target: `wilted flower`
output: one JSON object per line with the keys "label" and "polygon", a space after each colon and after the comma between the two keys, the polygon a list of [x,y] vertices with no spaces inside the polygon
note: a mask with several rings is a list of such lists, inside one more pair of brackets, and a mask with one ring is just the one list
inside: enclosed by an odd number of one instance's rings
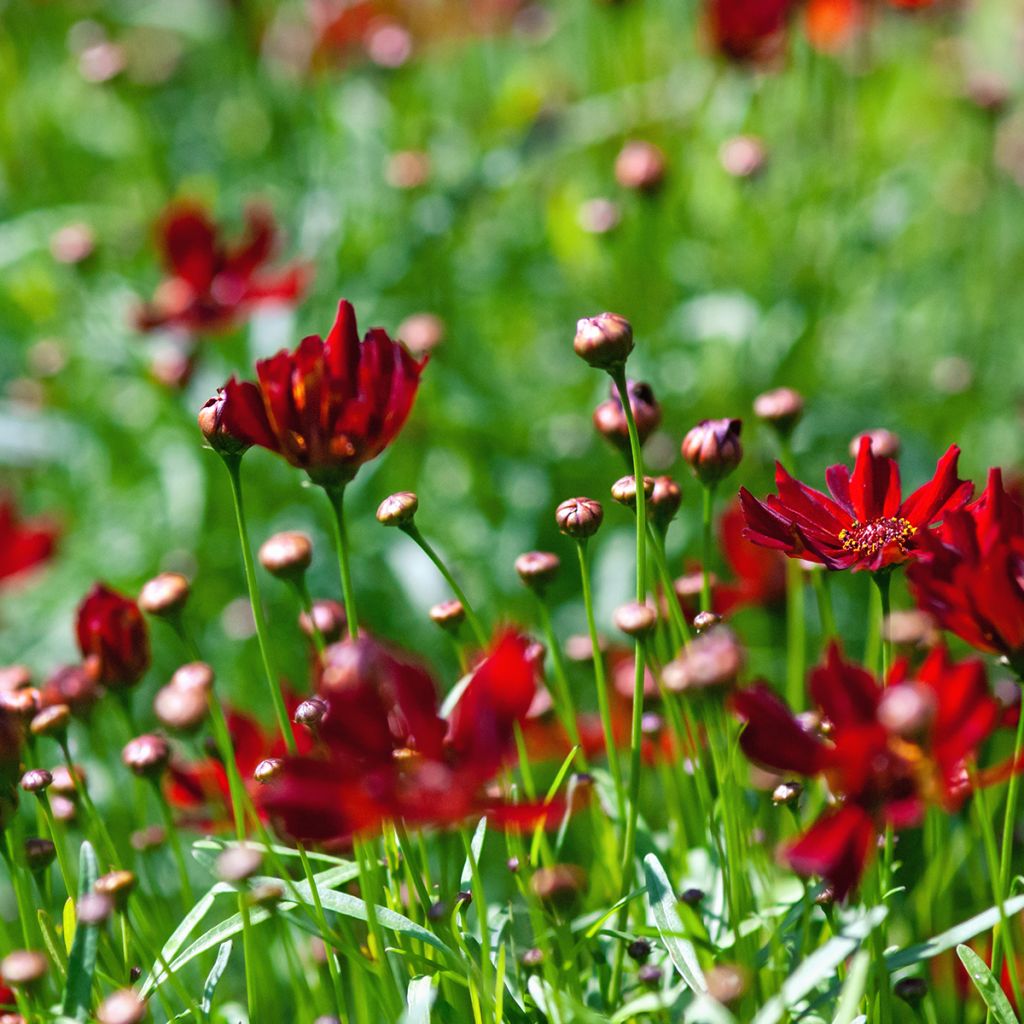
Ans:
{"label": "wilted flower", "polygon": [[79,648],[90,672],[96,679],[111,688],[127,688],[138,682],[149,668],[150,658],[148,628],[136,602],[97,582],[79,607],[76,628]]}
{"label": "wilted flower", "polygon": [[371,329],[361,344],[352,304],[342,299],[334,325],[325,341],[318,336],[305,337],[293,354],[283,351],[256,364],[258,382],[238,382],[234,377],[226,383],[223,424],[228,434],[282,455],[291,464],[306,471],[314,482],[324,486],[340,486],[352,479],[362,464],[378,456],[399,433],[411,410],[426,360],[417,361],[382,329]]}

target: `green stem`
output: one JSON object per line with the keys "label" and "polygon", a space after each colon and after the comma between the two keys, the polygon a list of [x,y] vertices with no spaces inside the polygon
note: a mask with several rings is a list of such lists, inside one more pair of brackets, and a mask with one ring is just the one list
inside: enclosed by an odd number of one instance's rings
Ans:
{"label": "green stem", "polygon": [[289,754],[296,754],[296,743],[282,693],[270,659],[270,647],[266,623],[259,595],[257,580],[245,516],[240,468],[241,455],[221,455],[230,478],[237,526],[251,608],[266,680],[279,728]]}
{"label": "green stem", "polygon": [[884,686],[892,664],[892,643],[885,638],[885,628],[890,612],[890,599],[891,573],[887,571],[882,572],[874,573],[872,577],[879,595],[880,611],[878,626],[881,639],[881,675]]}
{"label": "green stem", "polygon": [[[1004,901],[1009,895],[1011,875],[1014,834],[1020,795],[1020,774],[1016,767],[1024,749],[1024,712],[1018,714],[1018,719],[1011,770],[1004,816],[999,869],[999,900]],[[1002,954],[1002,928],[994,934],[992,952],[992,971],[996,978],[1000,977]]]}
{"label": "green stem", "polygon": [[677,652],[679,646],[687,646],[691,640],[689,627],[676,593],[674,584],[668,564],[663,536],[649,523],[649,532],[655,564],[663,589],[671,623],[673,627],[674,642]]}
{"label": "green stem", "polygon": [[314,611],[313,601],[304,576],[300,576],[293,581],[293,586],[302,609],[309,621],[314,646],[318,655],[322,656],[326,646],[325,638],[316,621]]}
{"label": "green stem", "polygon": [[330,931],[315,878],[303,843],[297,843],[296,846],[306,880],[310,889],[318,924],[321,929],[325,947],[325,958],[331,982],[336,1010],[340,1013],[344,1010],[345,1004],[338,963],[331,943],[327,941]]}
{"label": "green stem", "polygon": [[552,660],[552,673],[554,685],[552,691],[555,703],[555,709],[572,746],[578,747],[581,766],[586,770],[586,755],[583,750],[569,684],[567,670],[562,653],[553,625],[548,607],[540,595],[536,596],[539,617],[546,644]]}
{"label": "green stem", "polygon": [[44,789],[36,793],[51,839],[54,844],[60,872],[68,898],[74,899],[77,892],[73,875],[68,864],[63,835],[59,830],[48,796]]}
{"label": "green stem", "polygon": [[334,514],[332,520],[346,615],[348,634],[351,639],[358,638],[358,620],[354,590],[351,574],[348,538],[344,514],[344,504],[345,484],[323,488],[330,502]]}
{"label": "green stem", "polygon": [[787,696],[790,707],[795,711],[800,711],[804,705],[806,658],[806,597],[803,571],[798,559],[786,559],[786,624],[787,646]]}
{"label": "green stem", "polygon": [[830,588],[830,578],[827,574],[828,570],[815,568],[811,573],[812,580],[818,607],[822,633],[823,646],[827,646],[830,640],[838,635],[837,634]]}
{"label": "green stem", "polygon": [[165,798],[158,779],[153,779],[152,783],[155,796],[159,805],[161,814],[164,820],[167,836],[177,868],[182,892],[182,898],[188,911],[195,903],[194,896],[188,875],[187,862],[185,858],[178,829],[174,820],[173,813]]}
{"label": "green stem", "polygon": [[426,539],[413,521],[403,525],[399,528],[418,545],[438,570],[464,609],[468,621],[478,643],[483,648],[487,646],[487,635],[478,616],[470,604],[464,592],[434,548]]}
{"label": "green stem", "polygon": [[4,831],[4,858],[7,863],[15,899],[25,949],[33,949],[33,943],[30,930],[28,913],[31,906],[31,897],[25,893],[21,870],[16,860],[13,839],[13,831],[10,827]]}
{"label": "green stem", "polygon": [[712,538],[713,522],[713,507],[715,484],[708,484],[703,486],[702,517],[702,573],[701,610],[710,611],[712,606],[711,581],[711,561],[713,546]]}
{"label": "green stem", "polygon": [[120,865],[120,859],[111,837],[89,794],[84,781],[80,778],[71,755],[67,740],[63,739],[58,741],[61,748],[64,760],[77,795],[88,820],[90,829],[103,847],[111,867],[117,869]]}

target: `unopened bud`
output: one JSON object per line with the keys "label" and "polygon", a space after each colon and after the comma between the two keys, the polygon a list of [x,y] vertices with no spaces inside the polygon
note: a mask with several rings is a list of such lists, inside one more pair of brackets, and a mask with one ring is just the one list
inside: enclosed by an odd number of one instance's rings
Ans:
{"label": "unopened bud", "polygon": [[906,739],[918,739],[927,732],[935,718],[937,707],[937,701],[934,691],[924,685],[912,682],[885,687],[878,704],[877,717],[880,724],[891,733]]}
{"label": "unopened bud", "polygon": [[646,987],[653,989],[659,987],[662,979],[662,970],[659,966],[652,964],[645,964],[638,969],[637,977],[640,982]]}
{"label": "unopened bud", "polygon": [[94,884],[94,891],[111,899],[117,912],[123,912],[127,905],[128,899],[137,884],[137,878],[133,872],[126,870],[115,870],[98,878]]}
{"label": "unopened bud", "polygon": [[16,988],[31,987],[44,977],[48,968],[48,963],[46,957],[37,951],[29,950],[17,950],[4,957],[0,964],[0,976],[6,982]]}
{"label": "unopened bud", "polygon": [[72,769],[65,765],[59,765],[54,768],[51,774],[51,786],[54,793],[71,798],[77,794],[76,784],[84,787],[86,780],[85,769],[80,765],[75,764]]}
{"label": "unopened bud", "polygon": [[696,638],[679,657],[666,665],[663,670],[663,682],[667,689],[677,692],[688,691],[701,691],[730,685],[734,683],[744,663],[744,652],[735,635],[728,627],[718,626]]}
{"label": "unopened bud", "polygon": [[445,335],[445,323],[439,316],[428,312],[412,314],[399,324],[395,335],[414,355],[421,357],[430,352],[443,342]]}
{"label": "unopened bud", "polygon": [[586,875],[582,868],[575,865],[560,864],[538,869],[530,880],[531,889],[540,901],[559,910],[568,910],[573,906],[579,895],[586,887]]}
{"label": "unopened bud", "polygon": [[800,393],[790,387],[781,387],[760,394],[754,400],[753,409],[756,416],[776,430],[783,437],[788,436],[801,418],[804,408],[804,399]]}
{"label": "unopened bud", "polygon": [[216,863],[216,874],[220,880],[233,884],[237,884],[247,880],[257,874],[261,870],[263,862],[263,856],[261,851],[254,847],[248,846],[235,846],[226,850],[218,856]]}
{"label": "unopened bud", "polygon": [[251,447],[250,443],[228,432],[223,423],[226,393],[223,389],[218,389],[217,394],[207,400],[200,410],[197,418],[200,429],[209,446],[222,455],[240,455]]}
{"label": "unopened bud", "polygon": [[[625,454],[631,452],[627,418],[617,388],[613,383],[610,398],[598,405],[593,412],[593,425],[607,440]],[[641,446],[661,424],[662,412],[651,387],[647,383],[628,380],[627,385],[630,405]]]}
{"label": "unopened bud", "polygon": [[29,686],[14,691],[0,692],[0,710],[24,723],[30,722],[40,708],[40,694],[36,688]]}
{"label": "unopened bud", "polygon": [[[635,476],[629,474],[619,479],[611,487],[611,497],[618,503],[635,510],[637,505],[637,484]],[[654,479],[648,476],[643,477],[643,488],[645,497],[648,501],[653,495],[655,484]]]}
{"label": "unopened bud", "polygon": [[184,575],[174,572],[164,572],[146,582],[139,593],[138,604],[143,611],[158,617],[171,617],[179,613],[186,603],[190,592],[189,582]]}
{"label": "unopened bud", "polygon": [[743,968],[735,964],[720,964],[712,967],[706,974],[708,995],[722,1005],[727,1006],[734,1004],[747,992],[749,981],[749,975]]}
{"label": "unopened bud", "polygon": [[299,625],[302,632],[309,638],[313,637],[313,623],[315,623],[326,643],[330,644],[340,640],[346,629],[347,621],[343,604],[331,599],[320,599],[313,602],[311,620],[308,614],[304,611],[299,615]]}
{"label": "unopened bud", "polygon": [[76,904],[76,914],[78,922],[82,925],[94,927],[104,924],[114,912],[114,903],[110,896],[93,891],[83,894]]}
{"label": "unopened bud", "polygon": [[314,696],[300,703],[295,711],[294,719],[296,723],[315,731],[328,713],[329,707],[326,701],[319,697]]}
{"label": "unopened bud", "polygon": [[68,704],[60,703],[43,708],[30,722],[30,730],[33,735],[39,737],[51,737],[59,740],[66,734],[71,715],[71,709]]}
{"label": "unopened bud", "polygon": [[178,732],[191,732],[198,728],[206,718],[209,709],[207,695],[203,690],[195,688],[189,689],[177,687],[172,683],[160,689],[154,697],[153,708],[156,717],[167,729]]}
{"label": "unopened bud", "polygon": [[679,898],[681,902],[688,906],[693,907],[699,906],[703,901],[705,897],[704,891],[696,887],[692,887],[684,890],[680,893]]}
{"label": "unopened bud", "polygon": [[556,509],[555,517],[558,527],[563,534],[578,539],[588,538],[597,532],[603,522],[603,508],[598,501],[584,497],[576,497],[562,502]]}
{"label": "unopened bud", "polygon": [[917,1004],[927,995],[928,985],[925,978],[918,976],[910,976],[899,979],[894,985],[893,991],[901,999],[913,1005]]}
{"label": "unopened bud", "polygon": [[772,801],[777,806],[788,806],[797,803],[803,792],[803,786],[797,782],[785,782],[776,786],[772,793]]}
{"label": "unopened bud", "polygon": [[507,860],[506,865],[507,869],[512,873],[518,873],[520,866],[520,862],[518,857],[512,857]]}
{"label": "unopened bud", "polygon": [[31,685],[31,672],[25,665],[12,665],[0,668],[0,692],[10,692],[22,689]]}
{"label": "unopened bud", "polygon": [[631,323],[626,318],[614,313],[606,312],[594,317],[580,319],[577,323],[577,330],[574,341],[574,349],[577,355],[593,367],[610,371],[616,370],[624,365],[633,348],[633,335]]}
{"label": "unopened bud", "polygon": [[711,611],[699,611],[694,617],[693,622],[694,627],[698,634],[703,633],[722,622],[721,616]]}
{"label": "unopened bud", "polygon": [[659,147],[645,140],[633,140],[626,143],[617,156],[614,171],[616,180],[623,188],[648,193],[656,191],[663,183],[666,167],[665,155]]}
{"label": "unopened bud", "polygon": [[284,886],[276,882],[267,882],[252,887],[249,891],[249,900],[252,905],[273,909],[285,896]]}
{"label": "unopened bud", "polygon": [[634,637],[643,637],[649,635],[654,629],[657,623],[657,615],[654,609],[648,604],[633,601],[619,607],[614,614],[614,621],[617,628],[628,635]]}
{"label": "unopened bud", "polygon": [[857,434],[850,443],[850,455],[856,459],[860,449],[861,439],[865,437],[869,438],[871,452],[877,457],[896,458],[900,452],[901,444],[900,438],[894,433],[883,428],[876,428]]}
{"label": "unopened bud", "polygon": [[383,525],[387,526],[402,527],[413,521],[418,508],[418,498],[415,493],[406,491],[394,493],[383,500],[378,507],[376,515],[378,521]]}
{"label": "unopened bud", "polygon": [[726,173],[735,178],[749,178],[758,174],[764,166],[767,159],[767,154],[764,146],[760,139],[749,135],[739,135],[725,141],[719,149],[719,160]]}
{"label": "unopened bud", "polygon": [[654,477],[654,488],[650,499],[649,508],[651,518],[656,527],[664,531],[679,512],[682,502],[682,491],[677,482],[667,476]]}
{"label": "unopened bud", "polygon": [[170,756],[170,747],[165,739],[155,734],[144,734],[129,741],[122,750],[122,761],[136,776],[156,778],[166,769]]}
{"label": "unopened bud", "polygon": [[643,964],[649,959],[652,949],[651,943],[647,939],[639,938],[629,943],[627,947],[627,953],[631,959],[639,964]]}
{"label": "unopened bud", "polygon": [[284,761],[280,758],[268,758],[261,761],[256,768],[253,776],[256,782],[262,785],[268,784],[275,780],[281,773],[284,767]]}
{"label": "unopened bud", "polygon": [[206,695],[212,690],[215,679],[212,668],[206,662],[197,661],[183,664],[173,673],[169,685],[180,690],[194,690]]}
{"label": "unopened bud", "polygon": [[742,460],[742,446],[740,440],[741,420],[727,419],[703,420],[689,431],[682,442],[681,451],[684,458],[690,465],[698,479],[706,486],[714,485],[732,473]]}
{"label": "unopened bud", "polygon": [[140,1024],[144,1021],[147,1014],[147,1005],[133,990],[124,989],[113,993],[104,1000],[97,1011],[97,1019],[100,1024]]}
{"label": "unopened bud", "polygon": [[560,566],[560,559],[553,552],[533,551],[520,555],[515,562],[515,570],[525,585],[540,594],[557,576]]}
{"label": "unopened bud", "polygon": [[53,862],[56,856],[56,848],[53,842],[49,839],[37,837],[29,837],[24,844],[24,853],[27,866],[33,871],[45,871]]}
{"label": "unopened bud", "polygon": [[312,560],[312,544],[308,535],[295,531],[284,531],[271,536],[260,548],[258,557],[261,564],[271,575],[284,580],[298,580],[304,575]]}
{"label": "unopened bud", "polygon": [[936,645],[941,640],[941,634],[935,620],[926,612],[917,609],[895,610],[885,618],[882,628],[883,639],[896,645],[922,647],[928,648]]}
{"label": "unopened bud", "polygon": [[462,603],[456,599],[451,599],[432,606],[429,611],[429,616],[434,623],[452,634],[457,633],[466,616]]}
{"label": "unopened bud", "polygon": [[520,961],[521,965],[527,969],[535,969],[539,967],[543,964],[545,958],[542,949],[533,947],[526,950],[521,954]]}
{"label": "unopened bud", "polygon": [[34,793],[42,793],[53,784],[54,778],[50,771],[43,769],[33,769],[24,773],[20,782],[21,787],[25,792]]}
{"label": "unopened bud", "polygon": [[132,847],[139,852],[146,852],[158,848],[166,842],[166,831],[164,827],[159,825],[151,825],[132,833],[130,839]]}

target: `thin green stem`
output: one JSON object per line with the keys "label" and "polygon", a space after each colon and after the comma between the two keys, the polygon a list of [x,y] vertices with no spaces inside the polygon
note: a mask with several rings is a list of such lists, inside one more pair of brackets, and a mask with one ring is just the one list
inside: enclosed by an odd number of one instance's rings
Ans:
{"label": "thin green stem", "polygon": [[702,575],[701,610],[710,611],[712,606],[711,579],[711,565],[713,545],[712,533],[713,529],[713,508],[715,485],[706,483],[703,487],[702,504]]}
{"label": "thin green stem", "polygon": [[18,915],[25,949],[34,948],[29,924],[29,913],[31,906],[31,897],[25,893],[21,869],[16,860],[13,839],[13,829],[7,828],[4,832],[4,843],[3,854],[7,864],[15,897]]}
{"label": "thin green stem", "polygon": [[837,636],[830,586],[831,578],[828,574],[828,570],[816,568],[810,572],[817,602],[822,633],[823,646],[827,646],[830,640]]}
{"label": "thin green stem", "polygon": [[571,744],[579,748],[579,756],[581,764],[586,769],[586,756],[582,748],[565,662],[553,625],[548,607],[540,595],[535,594],[541,627],[552,662],[552,675],[554,684],[552,690],[556,711]]}
{"label": "thin green stem", "polygon": [[348,633],[351,640],[358,637],[358,619],[354,589],[351,575],[349,547],[344,511],[345,484],[324,488],[334,514],[332,520],[347,622]]}
{"label": "thin green stem", "polygon": [[237,526],[250,602],[266,679],[279,729],[289,753],[294,754],[296,750],[296,743],[292,730],[282,692],[271,661],[269,638],[261,601],[259,595],[257,579],[245,517],[241,476],[241,456],[221,455],[230,478]]}
{"label": "thin green stem", "polygon": [[67,860],[67,853],[65,849],[64,838],[58,827],[46,790],[41,790],[36,795],[56,852],[60,872],[68,898],[74,899],[77,892],[75,885],[74,878]]}
{"label": "thin green stem", "polygon": [[61,748],[63,757],[78,798],[89,822],[89,827],[102,846],[111,867],[117,869],[120,865],[120,859],[111,837],[89,794],[84,781],[78,774],[66,738],[58,741]]}
{"label": "thin green stem", "polygon": [[345,1004],[337,958],[331,945],[326,939],[330,932],[318,888],[306,850],[302,843],[297,843],[297,849],[305,877],[310,889],[318,924],[325,939],[325,958],[332,987],[335,1007],[339,1014],[343,1011]]}
{"label": "thin green stem", "polygon": [[318,655],[322,656],[326,646],[325,638],[316,621],[312,598],[304,576],[300,576],[292,581],[294,589],[302,609],[309,621],[314,646]]}
{"label": "thin green stem", "polygon": [[786,624],[787,646],[787,697],[790,707],[796,712],[804,707],[806,660],[806,596],[803,570],[798,559],[786,559]]}
{"label": "thin green stem", "polygon": [[182,893],[182,897],[187,909],[191,909],[195,902],[193,892],[189,878],[187,865],[182,846],[179,831],[175,822],[171,808],[165,798],[158,779],[152,780],[153,790],[163,818],[173,858],[177,867]]}
{"label": "thin green stem", "polygon": [[691,638],[688,624],[677,596],[667,559],[663,536],[649,523],[649,536],[654,557],[655,566],[665,593],[665,600],[668,607],[669,618],[673,628],[674,642],[677,650],[680,645],[685,646],[689,644]]}
{"label": "thin green stem", "polygon": [[487,647],[487,635],[478,616],[470,604],[463,590],[436,551],[419,530],[414,521],[410,521],[399,528],[414,541],[427,556],[438,570],[464,609],[469,624],[480,647]]}
{"label": "thin green stem", "polygon": [[[1024,751],[1024,713],[1019,713],[1016,731],[1011,774],[1008,787],[1004,816],[999,869],[999,901],[1004,901],[1009,895],[1011,876],[1014,836],[1020,793],[1020,774],[1016,767]],[[992,957],[992,970],[996,978],[1000,977],[1002,957],[1002,929],[998,929],[993,938]]]}
{"label": "thin green stem", "polygon": [[878,624],[879,634],[881,638],[881,673],[883,684],[887,679],[892,663],[892,645],[890,640],[886,639],[886,625],[890,612],[890,601],[891,573],[887,571],[873,573],[872,579],[878,591],[879,599],[880,615]]}

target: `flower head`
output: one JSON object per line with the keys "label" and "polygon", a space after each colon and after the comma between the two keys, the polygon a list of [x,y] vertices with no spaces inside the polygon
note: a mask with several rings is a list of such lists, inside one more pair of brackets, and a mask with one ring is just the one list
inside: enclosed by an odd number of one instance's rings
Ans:
{"label": "flower head", "polygon": [[708,0],[705,10],[706,25],[712,44],[719,53],[733,61],[758,64],[769,62],[778,55],[783,43],[788,18],[794,6],[792,0]]}
{"label": "flower head", "polygon": [[1024,510],[1004,489],[1000,469],[991,469],[986,488],[977,501],[963,509],[949,514],[940,528],[924,538],[922,554],[907,574],[919,608],[931,614],[942,628],[951,631],[979,650],[1004,655],[1019,669],[1024,667]]}
{"label": "flower head", "polygon": [[361,465],[379,455],[398,434],[411,411],[426,360],[417,361],[382,329],[372,328],[360,343],[353,306],[342,299],[334,325],[325,340],[317,336],[305,337],[293,354],[284,350],[256,364],[258,382],[227,381],[222,423],[228,434],[282,455],[291,464],[306,471],[314,482],[328,487],[352,480]]}
{"label": "flower head", "polygon": [[148,629],[141,611],[136,602],[97,582],[79,607],[76,626],[78,645],[92,677],[111,688],[130,687],[140,680],[149,666],[150,656]]}
{"label": "flower head", "polygon": [[306,288],[309,269],[296,265],[276,273],[265,270],[276,243],[277,227],[268,209],[254,204],[245,211],[245,235],[233,245],[224,241],[219,228],[200,205],[187,200],[170,205],[160,221],[158,243],[168,277],[161,283],[152,302],[141,308],[136,321],[143,332],[169,327],[190,335],[228,331],[243,322],[256,306],[269,302],[294,303]]}
{"label": "flower head", "polygon": [[776,467],[777,493],[760,502],[744,488],[739,492],[746,523],[745,537],[757,544],[782,551],[788,556],[820,563],[829,568],[878,571],[917,557],[923,535],[929,527],[969,501],[974,485],[957,478],[958,447],[952,445],[938,463],[933,479],[903,500],[898,465],[894,460],[873,453],[870,438],[862,437],[853,474],[842,464],[828,468],[826,479],[831,496],[812,489],[792,477],[779,463]]}
{"label": "flower head", "polygon": [[0,582],[19,575],[49,560],[54,548],[57,532],[53,526],[37,521],[21,522],[14,504],[10,498],[0,499]]}
{"label": "flower head", "polygon": [[944,647],[935,648],[912,675],[907,661],[896,662],[883,687],[868,671],[844,660],[837,645],[831,645],[824,665],[813,671],[810,680],[811,697],[830,726],[828,740],[806,729],[772,690],[762,684],[738,691],[731,700],[734,711],[747,723],[739,742],[750,760],[776,771],[804,776],[822,775],[840,806],[827,811],[784,852],[789,863],[798,873],[823,875],[841,899],[855,886],[873,850],[875,834],[889,824],[901,829],[919,823],[928,804],[953,809],[970,789],[965,768],[1000,722],[1000,706],[987,688],[984,665],[976,659],[953,663]]}

